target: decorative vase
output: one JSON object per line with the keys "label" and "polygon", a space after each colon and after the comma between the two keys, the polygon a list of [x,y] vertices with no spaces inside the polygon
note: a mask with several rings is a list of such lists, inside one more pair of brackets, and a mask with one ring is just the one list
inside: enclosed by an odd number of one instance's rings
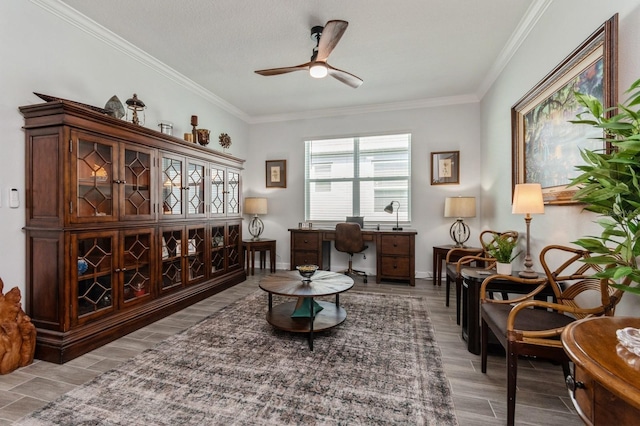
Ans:
{"label": "decorative vase", "polygon": [[506,263],[496,262],[496,270],[497,274],[502,275],[511,275],[512,271],[512,264],[510,263]]}

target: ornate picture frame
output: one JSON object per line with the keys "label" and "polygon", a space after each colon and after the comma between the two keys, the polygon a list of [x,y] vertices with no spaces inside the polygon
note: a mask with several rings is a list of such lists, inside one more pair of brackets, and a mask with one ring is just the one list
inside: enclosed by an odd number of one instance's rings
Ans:
{"label": "ornate picture frame", "polygon": [[459,151],[443,151],[439,152],[431,152],[431,185],[455,184],[459,184],[460,156]]}
{"label": "ornate picture frame", "polygon": [[286,160],[266,160],[266,188],[286,188]]}
{"label": "ornate picture frame", "polygon": [[575,204],[572,198],[577,189],[568,187],[571,178],[579,174],[575,167],[583,163],[579,149],[609,149],[601,140],[595,140],[603,135],[591,126],[582,126],[570,123],[581,110],[575,99],[574,92],[587,93],[599,98],[606,109],[617,105],[617,13],[601,26],[513,106],[511,111],[512,125],[512,193],[517,183],[541,183],[545,204]]}

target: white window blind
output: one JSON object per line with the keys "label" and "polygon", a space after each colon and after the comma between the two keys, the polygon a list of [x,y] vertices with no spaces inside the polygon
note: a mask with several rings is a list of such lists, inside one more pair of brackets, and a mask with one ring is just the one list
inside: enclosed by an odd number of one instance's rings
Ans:
{"label": "white window blind", "polygon": [[346,216],[364,216],[365,222],[384,223],[396,223],[396,212],[389,214],[384,212],[384,208],[392,201],[400,202],[398,219],[402,222],[410,222],[410,134],[373,136],[305,141],[305,221],[344,221]]}

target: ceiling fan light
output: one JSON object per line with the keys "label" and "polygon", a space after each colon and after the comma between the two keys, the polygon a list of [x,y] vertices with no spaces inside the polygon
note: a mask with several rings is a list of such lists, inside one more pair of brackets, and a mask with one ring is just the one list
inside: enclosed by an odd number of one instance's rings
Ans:
{"label": "ceiling fan light", "polygon": [[310,67],[309,72],[311,77],[316,78],[323,78],[327,76],[328,74],[328,70],[325,64],[323,63],[315,63]]}

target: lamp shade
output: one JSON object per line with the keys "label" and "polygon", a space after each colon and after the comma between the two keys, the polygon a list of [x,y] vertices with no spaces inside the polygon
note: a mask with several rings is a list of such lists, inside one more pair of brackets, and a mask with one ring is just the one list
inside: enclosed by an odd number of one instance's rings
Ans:
{"label": "lamp shade", "polygon": [[517,184],[514,191],[512,207],[512,214],[544,214],[544,204],[541,186],[539,183],[525,183],[523,184]]}
{"label": "lamp shade", "polygon": [[267,199],[260,197],[247,197],[244,201],[244,214],[267,214]]}
{"label": "lamp shade", "polygon": [[476,202],[475,197],[449,197],[445,199],[444,217],[469,218],[476,216]]}

